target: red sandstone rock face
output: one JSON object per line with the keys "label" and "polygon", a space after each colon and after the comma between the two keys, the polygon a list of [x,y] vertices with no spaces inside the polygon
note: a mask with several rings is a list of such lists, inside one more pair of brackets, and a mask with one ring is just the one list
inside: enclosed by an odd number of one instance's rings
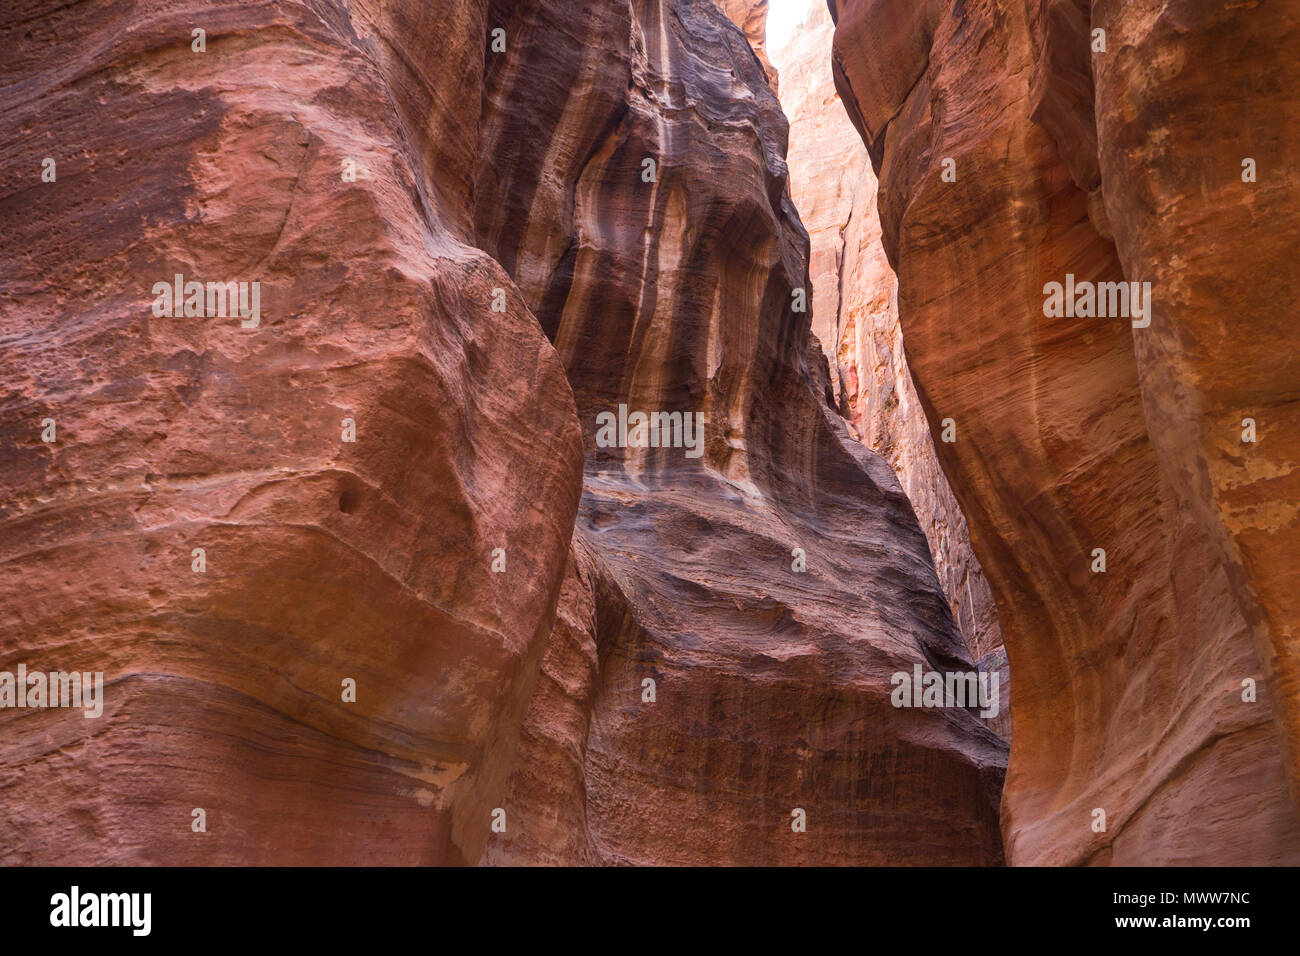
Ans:
{"label": "red sandstone rock face", "polygon": [[768,6],[768,0],[716,0],[723,11],[743,32],[751,47],[763,66],[768,82],[774,91],[778,90],[778,72],[768,58],[766,46]]}
{"label": "red sandstone rock face", "polygon": [[505,832],[487,842],[481,864],[590,865],[601,861],[590,849],[587,821],[588,741],[600,678],[600,664],[596,647],[597,627],[595,591],[597,580],[594,563],[582,539],[575,537],[552,632],[548,639],[538,678],[520,738],[515,769],[499,802],[507,815]]}
{"label": "red sandstone rock face", "polygon": [[[889,3],[882,0],[834,0],[836,85],[881,177],[879,204],[886,251],[899,276],[899,311],[917,391],[932,423],[954,418],[958,441],[935,446],[970,523],[972,542],[992,585],[1016,685],[1013,749],[1004,792],[1003,829],[1010,863],[1272,863],[1300,861],[1300,832],[1284,754],[1294,700],[1295,491],[1287,432],[1294,432],[1295,358],[1275,303],[1292,299],[1295,273],[1288,260],[1298,216],[1283,158],[1295,152],[1296,15],[1262,3],[1211,11],[1193,3]],[[1149,328],[1133,328],[1129,319],[1045,318],[1043,287],[1068,273],[1083,281],[1153,280],[1155,307]],[[1252,153],[1272,175],[1251,187],[1240,181],[1241,158]],[[1257,445],[1239,441],[1244,416],[1270,425]],[[1106,53],[1088,49],[1093,27],[1107,29]],[[1244,680],[1259,680],[1259,701],[1243,701]],[[1093,573],[1095,547],[1106,550],[1106,573]],[[955,160],[956,181],[943,181],[944,159]],[[1094,829],[1097,809],[1106,812],[1106,831]]]}
{"label": "red sandstone rock face", "polygon": [[880,242],[880,221],[876,206],[877,182],[861,140],[847,118],[831,76],[832,21],[826,8],[817,2],[783,54],[782,102],[791,124],[790,145],[791,195],[811,238],[810,269],[813,285],[812,326],[830,361],[839,404],[863,440],[893,466],[920,521],[951,608],[973,657],[979,658],[1001,647],[996,609],[986,580],[970,546],[965,520],[938,463],[925,414],[912,384],[897,314],[897,282]]}
{"label": "red sandstone rock face", "polygon": [[[63,710],[0,711],[0,858],[9,863],[1000,862],[997,802],[1007,747],[971,710],[891,707],[893,672],[971,669],[910,506],[886,463],[850,440],[829,405],[830,376],[790,291],[807,283],[807,240],[786,197],[785,123],[759,60],[713,2],[446,2],[135,9],[65,7],[35,21],[0,14],[0,41],[14,52],[0,75],[10,270],[1,287],[0,668],[104,670],[104,717]],[[703,450],[600,448],[595,415],[622,405],[705,414]],[[260,320],[153,314],[154,284],[178,273],[197,281],[261,283]],[[112,115],[158,149],[136,149]],[[39,181],[43,157],[57,160],[57,181]],[[43,418],[55,419],[58,439],[42,443]],[[792,832],[792,810],[805,811],[808,832]]]}
{"label": "red sandstone rock face", "polygon": [[[1164,472],[1207,529],[1228,571],[1275,694],[1294,794],[1300,796],[1300,480],[1300,366],[1293,306],[1299,282],[1295,260],[1300,231],[1295,158],[1300,145],[1300,10],[1294,4],[1211,7],[1185,2],[1094,3],[1091,26],[1105,28],[1113,55],[1096,60],[1096,98],[1105,212],[1125,274],[1157,288],[1155,320],[1135,341],[1144,403]],[[1248,418],[1258,433],[1255,443],[1241,440]],[[1243,182],[1247,159],[1258,172]]]}
{"label": "red sandstone rock face", "polygon": [[[0,856],[6,863],[431,863],[476,861],[490,830],[487,813],[505,781],[562,584],[581,478],[580,431],[562,366],[503,268],[473,245],[469,191],[476,155],[486,4],[457,3],[312,8],[292,4],[204,8],[61,7],[32,22],[6,9],[0,39],[10,51],[3,74],[6,269],[1,306],[0,668],[103,670],[106,704],[99,721],[70,710],[0,710]],[[152,315],[153,284],[177,273],[200,280],[261,282],[261,321]],[[505,547],[510,574],[491,573],[491,549]],[[57,181],[40,182],[44,156],[56,159]],[[206,29],[206,53],[191,50],[194,26]],[[343,679],[356,680],[356,703],[341,702]],[[56,442],[41,442],[43,418],[57,422]],[[207,833],[192,832],[192,809],[205,810]],[[487,312],[495,288],[504,289],[505,312]],[[206,571],[192,571],[194,548],[205,549]],[[362,170],[352,183],[341,176],[347,158]],[[343,419],[355,422],[356,442],[343,442]]]}
{"label": "red sandstone rock face", "polygon": [[[781,54],[785,83],[779,94],[791,128],[788,156],[791,195],[810,238],[810,275],[813,285],[812,330],[823,347],[833,371],[832,383],[841,407],[845,407],[844,388],[856,391],[856,383],[842,381],[855,375],[854,355],[841,364],[838,355],[844,323],[842,293],[859,295],[880,313],[889,310],[896,282],[883,253],[861,264],[857,258],[870,254],[869,235],[860,249],[846,249],[846,231],[853,222],[853,214],[879,222],[874,209],[874,178],[864,146],[847,118],[830,75],[830,47],[834,26],[827,11],[815,2]],[[846,284],[847,272],[855,272],[854,281]],[[858,192],[865,190],[870,192],[859,201]]]}
{"label": "red sandstone rock face", "polygon": [[[515,6],[509,29],[534,39],[525,57],[489,64],[478,199],[480,242],[508,267],[565,361],[586,436],[587,470],[574,547],[594,564],[545,659],[557,675],[548,700],[531,711],[525,731],[564,772],[542,775],[526,760],[512,779],[505,811],[520,826],[489,846],[489,862],[748,863],[990,863],[1002,859],[994,808],[1004,744],[971,711],[897,709],[890,704],[891,674],[913,667],[972,670],[903,491],[885,463],[850,439],[829,405],[830,379],[805,314],[791,312],[792,289],[807,282],[806,240],[785,194],[785,121],[745,40],[706,2],[680,2],[670,18],[648,4],[605,4],[576,36],[564,11],[544,2]],[[619,407],[704,412],[707,430],[699,459],[678,448],[617,449],[596,444],[596,416]],[[581,65],[556,82],[579,93],[567,102],[537,79],[550,59]],[[524,133],[556,159],[554,175],[538,178]],[[578,846],[556,820],[584,821],[587,842]],[[807,833],[790,829],[796,808],[807,814]],[[794,548],[806,554],[807,571],[792,571]],[[656,160],[656,181],[641,178],[646,158]]]}

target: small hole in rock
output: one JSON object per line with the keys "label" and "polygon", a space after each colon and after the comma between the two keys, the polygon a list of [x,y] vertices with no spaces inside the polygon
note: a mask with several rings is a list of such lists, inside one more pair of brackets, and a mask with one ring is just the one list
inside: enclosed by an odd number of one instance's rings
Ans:
{"label": "small hole in rock", "polygon": [[344,491],[340,496],[338,502],[339,511],[349,514],[354,513],[359,504],[359,495],[353,491]]}

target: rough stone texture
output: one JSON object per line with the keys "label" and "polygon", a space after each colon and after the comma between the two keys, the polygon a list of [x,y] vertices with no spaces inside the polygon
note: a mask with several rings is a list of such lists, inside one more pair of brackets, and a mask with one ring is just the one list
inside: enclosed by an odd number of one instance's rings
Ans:
{"label": "rough stone texture", "polygon": [[[1293,304],[1300,286],[1295,253],[1300,244],[1300,6],[1284,3],[1220,4],[1094,2],[1091,24],[1106,28],[1112,55],[1097,60],[1096,95],[1105,212],[1126,276],[1155,284],[1156,320],[1134,340],[1150,433],[1168,479],[1209,531],[1223,559],[1271,682],[1288,751],[1293,796],[1300,796],[1300,447],[1300,355]],[[1257,426],[1257,443],[1240,440],[1247,417]],[[1243,182],[1243,160],[1255,160],[1257,182]]]}
{"label": "rough stone texture", "polygon": [[[439,863],[477,860],[489,830],[484,812],[504,783],[562,581],[581,480],[580,434],[563,368],[504,270],[472,244],[468,190],[477,153],[478,97],[462,85],[482,76],[486,5],[462,2],[433,5],[214,5],[202,8],[71,5],[29,19],[15,6],[3,12],[3,164],[6,273],[0,295],[0,668],[103,670],[107,708],[99,721],[70,710],[0,710],[0,856],[6,863]],[[244,330],[238,319],[154,317],[152,285],[179,272],[204,281],[261,281],[261,326]],[[490,550],[508,546],[511,575],[490,573]],[[505,313],[485,313],[494,286],[508,290]],[[57,182],[40,182],[41,157],[57,158]],[[193,25],[206,28],[206,53],[191,52]],[[364,168],[355,183],[341,179],[345,156]],[[356,704],[341,704],[342,680],[356,679]],[[41,420],[57,421],[57,442],[41,443]],[[192,548],[206,549],[206,573],[192,572]],[[191,832],[194,807],[205,809],[207,833]],[[356,443],[341,442],[343,418],[356,421]]]}
{"label": "rough stone texture", "polygon": [[[554,669],[578,675],[574,645],[597,649],[596,688],[571,675],[553,706],[534,707],[525,731],[567,767],[585,759],[584,779],[565,772],[565,788],[542,786],[527,765],[512,778],[507,817],[521,822],[488,851],[490,862],[577,861],[629,863],[994,863],[1002,858],[994,802],[1005,744],[969,710],[895,709],[890,676],[919,662],[928,669],[973,670],[932,570],[927,549],[900,485],[883,461],[850,439],[830,404],[829,374],[805,315],[790,311],[792,289],[807,282],[807,240],[786,195],[785,120],[747,43],[706,0],[610,4],[590,9],[584,35],[574,35],[571,17],[551,3],[510,4],[510,29],[534,40],[523,59],[494,63],[488,79],[478,201],[480,243],[508,267],[565,362],[586,437],[588,471],[575,540],[594,563],[595,624],[582,597],[575,616],[595,631],[578,640],[567,622],[559,632]],[[703,457],[688,459],[680,448],[604,449],[595,444],[595,416],[621,404],[642,410],[704,411],[707,424]],[[588,828],[583,847],[552,823],[561,814]],[[551,60],[574,65],[552,88],[539,80]],[[538,178],[533,154],[543,143],[554,175]],[[807,811],[808,832],[792,833],[791,810]],[[658,160],[656,183],[641,180],[645,157]],[[791,571],[794,548],[807,551],[807,573]],[[655,680],[655,702],[643,700],[645,679]],[[584,726],[579,701],[595,700]]]}
{"label": "rough stone texture", "polygon": [[[1294,705],[1295,477],[1295,335],[1278,304],[1294,299],[1297,12],[1280,4],[1125,3],[833,0],[835,81],[882,180],[879,202],[885,247],[899,278],[899,310],[913,376],[931,424],[953,417],[959,440],[935,446],[969,522],[972,542],[993,588],[1016,688],[1013,747],[1004,793],[1003,829],[1009,863],[1300,863],[1300,826],[1288,786],[1284,715]],[[1155,281],[1153,324],[1135,330],[1127,319],[1043,318],[1043,286],[1069,272],[1084,281]],[[1266,175],[1254,187],[1240,182],[1241,158],[1254,153]],[[1242,444],[1239,421],[1250,414],[1266,426],[1258,445]],[[1108,29],[1107,53],[1082,51],[1092,25]],[[1259,701],[1242,701],[1242,681],[1259,679]],[[1107,551],[1106,574],[1091,573],[1093,548]],[[957,182],[941,181],[942,159],[956,159]],[[1091,828],[1095,808],[1107,812],[1106,832]]]}
{"label": "rough stone texture", "polygon": [[988,726],[996,733],[1005,739],[1010,739],[1012,732],[1011,705],[1011,677],[1009,663],[1004,646],[1000,646],[986,654],[976,662],[980,673],[997,674],[998,685],[1002,700],[1002,706],[998,714],[988,719]]}
{"label": "rough stone texture", "polygon": [[582,539],[575,537],[552,632],[548,638],[537,685],[531,699],[519,743],[516,766],[501,802],[501,809],[507,809],[506,831],[487,842],[481,864],[588,865],[601,861],[589,848],[586,799],[588,738],[601,674],[596,644],[597,627],[595,589],[597,583],[595,566]]}
{"label": "rough stone texture", "polygon": [[[104,670],[108,702],[99,721],[65,709],[0,711],[0,859],[7,863],[1000,862],[997,803],[1007,746],[969,709],[893,709],[889,674],[914,666],[964,670],[971,666],[903,491],[883,461],[850,440],[829,405],[830,379],[806,317],[789,311],[791,288],[807,283],[807,240],[786,197],[785,122],[758,58],[711,0],[321,2],[5,10],[0,16],[0,128],[7,269],[0,296],[0,668]],[[706,453],[596,448],[594,415],[615,405],[706,413]],[[196,280],[261,282],[261,326],[245,330],[236,318],[154,317],[152,286],[178,272]],[[39,181],[45,155],[58,159],[57,183]],[[808,833],[790,831],[792,808],[807,809]],[[808,572],[791,571],[791,549],[807,549]],[[58,422],[57,443],[39,441],[45,417]],[[641,181],[643,158],[658,159],[657,182]],[[657,679],[657,702],[641,704],[645,677]],[[193,808],[206,810],[207,833],[191,832]],[[340,701],[344,678],[357,680],[356,703]],[[206,53],[190,49],[194,26],[206,29]],[[507,833],[490,831],[495,808],[506,810]],[[507,51],[491,51],[494,28],[506,29]],[[356,421],[356,443],[340,440],[345,417]]]}
{"label": "rough stone texture", "polygon": [[716,0],[725,14],[742,30],[755,54],[763,66],[768,83],[774,91],[778,90],[778,70],[769,60],[766,47],[767,21],[769,5],[768,0]]}
{"label": "rough stone texture", "polygon": [[1001,646],[996,610],[987,582],[970,546],[966,522],[937,460],[925,412],[917,398],[907,363],[897,311],[897,280],[880,243],[881,227],[876,205],[877,181],[862,142],[845,114],[831,75],[832,20],[824,4],[814,2],[809,16],[781,55],[783,75],[781,99],[791,125],[789,156],[791,195],[811,238],[810,269],[813,284],[812,327],[829,358],[839,406],[864,442],[890,462],[904,487],[925,533],[944,592],[973,657],[983,657]]}

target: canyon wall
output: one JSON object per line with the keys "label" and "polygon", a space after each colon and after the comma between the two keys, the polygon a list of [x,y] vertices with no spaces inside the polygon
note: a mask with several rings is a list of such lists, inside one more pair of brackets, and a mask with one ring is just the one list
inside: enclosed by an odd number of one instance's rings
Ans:
{"label": "canyon wall", "polygon": [[[829,369],[791,290],[808,285],[808,239],[787,196],[786,124],[762,61],[713,0],[313,2],[57,8],[34,18],[13,8],[0,14],[0,93],[6,268],[0,288],[0,669],[103,671],[103,716],[44,707],[0,710],[0,859],[7,863],[1000,863],[997,807],[1007,748],[972,708],[894,708],[891,674],[972,668],[910,504],[886,462],[851,439],[834,409]],[[610,447],[598,421],[622,407],[704,416],[698,446]],[[239,315],[187,284],[259,283],[260,308]]]}
{"label": "canyon wall", "polygon": [[[1295,621],[1297,354],[1285,307],[1297,291],[1292,256],[1300,215],[1295,198],[1300,10],[1270,3],[941,0],[833,0],[835,82],[881,181],[878,202],[885,250],[898,278],[898,311],[917,392],[933,429],[952,418],[957,441],[934,445],[968,520],[973,547],[991,583],[1016,684],[1013,747],[1002,800],[1008,863],[1300,863],[1300,831],[1294,799],[1296,684]],[[1076,282],[1152,282],[1150,316],[1044,315],[1045,291],[1070,274]]]}
{"label": "canyon wall", "polygon": [[[509,33],[531,38],[524,55],[489,63],[478,193],[480,245],[506,265],[558,351],[574,391],[587,451],[585,486],[575,532],[576,581],[544,664],[546,679],[524,729],[547,763],[522,762],[503,805],[520,826],[489,846],[488,862],[748,863],[991,863],[1002,859],[994,806],[1005,745],[970,710],[901,710],[890,704],[891,675],[917,663],[946,670],[971,668],[907,499],[887,464],[852,440],[831,406],[828,370],[804,313],[792,311],[793,290],[807,283],[807,237],[786,194],[786,122],[759,59],[711,2],[615,3],[594,8],[578,36],[564,7],[544,2],[499,5]],[[704,438],[697,458],[678,448],[602,448],[596,421],[620,407],[703,413]],[[540,83],[555,59],[571,64],[571,72]],[[538,181],[535,152],[548,155],[550,174]],[[807,814],[807,832],[792,832],[793,812]]]}
{"label": "canyon wall", "polygon": [[865,148],[836,93],[831,68],[833,23],[825,5],[817,0],[781,56],[784,81],[779,93],[791,126],[789,157],[791,195],[811,238],[812,328],[828,356],[839,407],[864,442],[890,462],[909,497],[928,542],[945,594],[973,657],[994,663],[1003,660],[996,608],[987,582],[970,545],[965,519],[938,462],[928,424],[912,382],[898,318],[896,278],[881,245],[881,227],[876,205],[877,181]]}
{"label": "canyon wall", "polygon": [[[563,581],[581,485],[582,440],[564,369],[503,267],[474,245],[471,190],[478,150],[479,94],[488,24],[486,4],[277,4],[58,6],[33,19],[11,6],[1,16],[5,243],[0,362],[0,654],[4,669],[103,671],[103,717],[88,720],[79,709],[0,709],[0,859],[7,863],[472,863],[488,837],[485,811],[504,785]],[[153,307],[177,273],[187,281],[260,282],[259,316],[219,318]],[[492,574],[491,551],[505,546],[512,574]],[[488,312],[496,288],[505,290],[504,311]],[[41,179],[44,157],[55,160],[55,181]]]}
{"label": "canyon wall", "polygon": [[768,0],[716,0],[726,15],[741,28],[752,49],[762,65],[769,85],[774,91],[778,89],[778,72],[769,59],[766,46],[767,36],[767,20],[769,5]]}

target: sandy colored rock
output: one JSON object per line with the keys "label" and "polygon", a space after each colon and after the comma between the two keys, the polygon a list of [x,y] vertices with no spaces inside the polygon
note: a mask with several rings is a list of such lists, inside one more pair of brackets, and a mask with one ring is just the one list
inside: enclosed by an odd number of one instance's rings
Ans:
{"label": "sandy colored rock", "polygon": [[[1077,3],[916,3],[834,0],[836,85],[881,177],[879,204],[886,252],[899,277],[899,311],[910,367],[930,423],[953,418],[958,441],[935,444],[995,596],[1016,690],[1012,752],[1004,791],[1002,823],[1009,863],[1260,864],[1300,862],[1300,832],[1284,752],[1294,688],[1286,665],[1292,619],[1280,593],[1296,567],[1286,440],[1244,447],[1239,440],[1243,405],[1284,430],[1291,333],[1267,305],[1295,283],[1282,240],[1295,225],[1295,203],[1281,201],[1282,179],[1246,194],[1238,152],[1272,156],[1275,178],[1292,124],[1296,32],[1290,16],[1265,3],[1206,13],[1197,4],[1092,4],[1087,28]],[[1129,318],[1046,318],[1043,289],[1070,273],[1079,281],[1157,280],[1151,327],[1134,329]],[[1094,24],[1108,28],[1107,54],[1079,51]],[[1245,74],[1255,78],[1256,100],[1243,110],[1235,105]],[[1246,680],[1259,681],[1258,701],[1242,700]],[[1100,186],[1084,151],[1099,149]],[[1217,316],[1242,322],[1231,341]],[[1106,811],[1106,832],[1093,830],[1096,809]],[[1094,572],[1097,548],[1105,549],[1106,573]],[[955,182],[942,179],[946,159],[954,160]],[[1088,71],[1096,80],[1093,96],[1080,86]],[[1271,195],[1267,222],[1252,220]]]}
{"label": "sandy colored rock", "polygon": [[769,61],[766,45],[769,0],[716,0],[723,11],[742,31],[763,67],[768,83],[775,92],[779,89],[777,68]]}
{"label": "sandy colored rock", "polygon": [[582,538],[575,538],[562,588],[554,625],[546,646],[537,685],[530,700],[516,756],[516,767],[500,800],[501,809],[506,812],[504,833],[492,835],[479,862],[485,865],[590,865],[601,861],[590,848],[587,821],[588,739],[601,676],[597,648],[596,569]]}
{"label": "sandy colored rock", "polygon": [[[507,266],[567,365],[586,439],[586,480],[575,539],[595,565],[595,609],[596,689],[573,680],[560,705],[531,714],[525,737],[561,742],[566,759],[585,760],[582,792],[573,776],[565,792],[546,792],[526,765],[515,772],[507,815],[524,827],[488,852],[493,863],[559,859],[624,863],[997,863],[1002,859],[995,807],[1004,744],[971,709],[895,709],[890,677],[913,668],[973,671],[909,504],[886,462],[850,438],[833,406],[828,370],[805,313],[792,312],[792,290],[807,283],[807,238],[786,195],[786,119],[745,39],[705,0],[681,0],[670,18],[637,4],[604,4],[579,37],[555,4],[520,4],[511,28],[534,38],[525,59],[501,61],[489,75],[478,199],[480,244]],[[704,414],[704,440],[695,459],[682,448],[609,448],[597,444],[597,415],[627,408]],[[552,821],[577,818],[582,805],[587,844],[576,848]],[[552,61],[581,64],[551,87],[537,80]],[[553,176],[537,177],[532,154],[541,147],[555,162]],[[583,749],[578,700],[593,700]],[[807,832],[791,831],[795,809],[806,812]],[[655,160],[656,181],[643,180],[645,159]],[[567,623],[556,646],[573,646]]]}
{"label": "sandy colored rock", "polygon": [[[0,491],[0,666],[105,672],[103,718],[53,708],[0,711],[0,858],[9,863],[1000,863],[997,808],[1007,748],[972,708],[895,708],[889,700],[895,671],[972,669],[905,494],[884,461],[850,440],[831,406],[829,370],[790,291],[807,283],[807,239],[786,193],[786,124],[762,63],[714,2],[439,2],[129,8],[78,6],[0,18],[5,188],[0,198],[10,267],[0,287]],[[619,406],[704,414],[703,447],[611,448],[596,444],[596,416]],[[260,316],[251,328],[232,315],[155,315],[156,287],[179,273],[195,282],[259,282]],[[44,156],[57,159],[57,181],[40,181]],[[793,809],[807,812],[807,833],[791,830]],[[642,705],[645,678],[657,680],[657,700]],[[43,418],[56,420],[57,440],[42,442]]]}
{"label": "sandy colored rock", "polygon": [[941,583],[972,656],[977,659],[1001,647],[1001,639],[993,597],[970,545],[965,520],[939,464],[924,411],[913,386],[897,314],[897,282],[880,242],[880,221],[876,206],[877,182],[866,151],[844,110],[831,75],[833,22],[823,3],[812,3],[808,17],[782,52],[782,103],[791,123],[789,154],[792,198],[811,237],[810,270],[813,286],[812,327],[828,356],[839,406],[864,442],[887,459],[900,479],[926,536]]}
{"label": "sandy colored rock", "polygon": [[1108,52],[1094,66],[1104,208],[1126,278],[1153,283],[1155,308],[1151,326],[1133,337],[1151,439],[1169,481],[1208,531],[1225,566],[1269,681],[1287,751],[1293,796],[1300,798],[1300,408],[1300,360],[1293,306],[1300,284],[1295,258],[1300,238],[1300,173],[1293,164],[1300,146],[1300,9],[1289,4],[1222,5],[1218,8],[1184,1],[1170,4],[1095,2],[1091,26],[1106,29]]}
{"label": "sandy colored rock", "polygon": [[[475,164],[487,5],[458,3],[306,6],[60,7],[24,23],[16,7],[0,13],[0,41],[12,52],[2,69],[6,273],[0,293],[0,422],[0,668],[103,671],[106,703],[97,721],[72,710],[0,709],[0,859],[21,864],[445,863],[477,860],[510,766],[563,579],[580,487],[581,440],[562,365],[504,270],[473,244],[468,186]],[[260,324],[243,329],[240,317],[155,316],[153,286],[180,273],[199,282],[260,282]],[[491,573],[493,548],[506,548],[510,574]],[[42,157],[57,160],[57,181],[41,182]],[[194,25],[206,29],[206,53],[191,49]],[[206,811],[206,833],[191,831],[193,808]],[[57,422],[57,441],[41,441],[43,418]],[[343,703],[343,680],[356,680],[356,703]],[[495,288],[505,290],[505,312],[489,311]],[[344,442],[345,418],[355,423],[356,442]],[[439,87],[420,65],[435,63]]]}

